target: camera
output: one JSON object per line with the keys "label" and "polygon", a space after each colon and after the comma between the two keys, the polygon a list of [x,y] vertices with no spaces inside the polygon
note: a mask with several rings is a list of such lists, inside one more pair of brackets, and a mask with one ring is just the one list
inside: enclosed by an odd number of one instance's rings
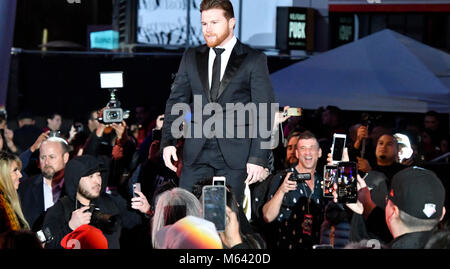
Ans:
{"label": "camera", "polygon": [[311,180],[311,174],[309,173],[297,173],[293,170],[296,168],[291,168],[286,171],[287,172],[292,172],[292,173],[289,178],[289,180],[298,182],[302,182],[307,180]]}
{"label": "camera", "polygon": [[41,243],[46,243],[54,239],[51,233],[49,228],[47,227],[43,229],[36,232],[37,236]]}
{"label": "camera", "polygon": [[91,204],[89,209],[87,210],[92,213],[91,218],[90,225],[91,225],[99,229],[104,233],[107,234],[111,234],[118,230],[118,216],[114,215],[103,213],[95,205]]}
{"label": "camera", "polygon": [[110,99],[98,120],[99,122],[104,124],[121,123],[124,119],[128,119],[130,111],[122,109],[120,102],[116,97],[117,88],[123,88],[123,72],[100,72],[101,88],[107,88],[110,93]]}
{"label": "camera", "polygon": [[75,122],[77,123],[73,123],[75,124],[73,125],[76,132],[78,133],[83,131],[84,129],[83,124],[79,122]]}
{"label": "camera", "polygon": [[373,128],[373,124],[375,124],[379,122],[382,118],[382,116],[380,115],[376,115],[374,116],[367,113],[362,113],[361,116],[361,123],[362,125],[368,127],[370,130],[372,126]]}
{"label": "camera", "polygon": [[58,130],[56,131],[50,131],[48,135],[49,138],[53,137],[62,138],[61,132]]}

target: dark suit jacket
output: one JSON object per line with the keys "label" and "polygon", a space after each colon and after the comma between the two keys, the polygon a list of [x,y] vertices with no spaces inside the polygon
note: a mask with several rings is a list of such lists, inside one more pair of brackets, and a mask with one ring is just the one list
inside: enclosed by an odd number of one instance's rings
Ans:
{"label": "dark suit jacket", "polygon": [[[23,213],[32,230],[37,231],[41,229],[41,227],[45,213],[44,195],[43,190],[43,176],[40,174],[33,177],[26,179],[20,183],[18,191],[19,196]],[[65,194],[64,187],[61,191],[60,197],[63,197]]]}
{"label": "dark suit jacket", "polygon": [[21,206],[23,213],[30,226],[30,227],[34,228],[35,223],[44,212],[44,205],[43,182],[43,175],[38,175],[27,179],[20,183],[19,187],[18,192],[20,198]]}
{"label": "dark suit jacket", "polygon": [[[270,137],[262,136],[256,123],[263,119],[267,119],[268,125],[262,127],[270,132],[271,126],[271,113],[275,112],[268,109],[266,113],[258,113],[252,122],[248,113],[243,109],[237,110],[227,109],[227,104],[233,104],[240,103],[244,106],[254,104],[257,109],[260,104],[266,104],[270,109],[270,104],[274,102],[274,95],[269,76],[266,55],[243,44],[238,40],[232,52],[223,77],[221,81],[217,102],[222,109],[222,113],[215,111],[211,113],[217,119],[223,119],[222,129],[215,126],[215,130],[222,134],[222,138],[218,138],[219,147],[228,166],[234,169],[245,169],[247,162],[267,167],[267,162],[269,150],[261,149],[261,142],[270,140]],[[161,148],[171,145],[176,146],[176,140],[171,132],[172,124],[175,120],[176,128],[180,123],[180,113],[172,115],[171,111],[175,104],[180,103],[188,104],[192,113],[191,122],[186,127],[191,137],[185,139],[183,154],[183,162],[188,165],[193,164],[207,139],[202,130],[203,126],[211,116],[201,112],[211,100],[208,79],[208,66],[209,48],[204,45],[194,48],[190,48],[184,54],[167,102],[164,121]],[[237,127],[245,129],[247,135],[243,138],[237,138]],[[247,134],[251,128],[257,128],[257,135],[251,137]],[[233,119],[233,124],[227,127],[224,118]],[[201,138],[194,136],[196,128],[200,131]],[[238,121],[238,117],[244,117],[244,121]],[[193,99],[201,100],[201,105]]]}

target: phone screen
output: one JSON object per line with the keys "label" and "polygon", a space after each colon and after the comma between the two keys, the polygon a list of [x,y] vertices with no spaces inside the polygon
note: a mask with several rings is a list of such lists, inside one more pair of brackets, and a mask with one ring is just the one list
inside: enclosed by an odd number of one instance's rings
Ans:
{"label": "phone screen", "polygon": [[205,219],[214,223],[216,227],[217,231],[225,231],[226,211],[226,191],[225,186],[221,185],[209,185],[203,187],[203,209],[204,219]]}
{"label": "phone screen", "polygon": [[326,165],[324,170],[323,185],[323,196],[326,197],[333,198],[334,184],[336,181],[337,176],[338,172],[338,167],[336,166]]}
{"label": "phone screen", "polygon": [[289,108],[287,111],[287,115],[292,116],[301,116],[301,108]]}
{"label": "phone screen", "polygon": [[335,135],[333,145],[333,155],[332,157],[333,161],[340,161],[342,160],[343,152],[345,145],[345,137],[336,137]]}
{"label": "phone screen", "polygon": [[338,202],[343,203],[357,203],[357,167],[355,162],[341,162],[338,166],[338,175],[337,179],[338,191]]}
{"label": "phone screen", "polygon": [[133,197],[138,197],[140,196],[136,194],[135,191],[137,191],[141,192],[141,187],[140,183],[136,183],[134,184],[133,185]]}

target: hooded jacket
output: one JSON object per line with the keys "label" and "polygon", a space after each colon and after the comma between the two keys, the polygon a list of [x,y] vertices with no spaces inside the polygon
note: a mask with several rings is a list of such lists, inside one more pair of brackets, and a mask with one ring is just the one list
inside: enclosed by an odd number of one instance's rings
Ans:
{"label": "hooded jacket", "polygon": [[100,171],[102,176],[102,185],[99,197],[90,201],[90,205],[93,205],[105,217],[109,217],[111,221],[112,225],[108,225],[108,229],[104,229],[104,226],[96,225],[97,221],[94,212],[92,215],[90,224],[102,230],[108,242],[109,249],[116,249],[120,248],[119,240],[122,226],[122,219],[126,219],[125,226],[134,226],[141,223],[141,217],[135,212],[128,212],[126,202],[123,198],[111,195],[106,193],[107,179],[103,163],[96,158],[90,155],[83,155],[72,159],[67,164],[65,170],[65,182],[64,187],[66,192],[66,196],[60,199],[53,207],[49,208],[43,223],[43,228],[48,227],[54,239],[46,243],[46,248],[61,248],[60,242],[65,236],[73,231],[69,226],[69,222],[72,216],[72,212],[84,206],[76,198],[79,183],[81,178]]}

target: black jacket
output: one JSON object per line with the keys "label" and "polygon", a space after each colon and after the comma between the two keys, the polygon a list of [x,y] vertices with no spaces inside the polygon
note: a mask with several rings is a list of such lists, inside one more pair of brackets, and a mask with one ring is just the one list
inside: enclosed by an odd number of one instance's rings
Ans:
{"label": "black jacket", "polygon": [[388,246],[389,247],[393,249],[424,249],[424,248],[426,244],[429,240],[433,233],[433,231],[425,231],[421,232],[418,232],[408,233],[398,237],[391,242]]}
{"label": "black jacket", "polygon": [[34,230],[36,220],[44,213],[44,204],[43,183],[43,179],[42,174],[34,177],[27,179],[20,183],[18,191],[19,196],[23,213],[27,221],[32,229]]}
{"label": "black jacket", "polygon": [[[67,164],[65,172],[65,188],[67,195],[59,200],[53,207],[49,208],[44,220],[43,227],[48,227],[50,230],[54,239],[46,244],[45,248],[61,248],[60,242],[66,235],[72,231],[68,224],[71,218],[72,212],[79,208],[84,207],[76,199],[77,192],[80,179],[87,171],[81,166],[71,165],[71,162],[78,161],[81,159],[97,159],[92,156],[85,155],[73,159]],[[117,195],[112,195],[105,192],[106,188],[106,179],[102,171],[102,188],[99,197],[90,201],[102,214],[110,216],[113,224],[106,226],[97,223],[93,214],[90,224],[102,230],[108,242],[108,248],[112,249],[116,249],[120,248],[119,240],[120,238],[122,227],[132,227],[142,222],[141,216],[135,212],[127,211],[127,203],[124,199]]]}
{"label": "black jacket", "polygon": [[[253,103],[257,106],[261,104],[268,104],[268,113],[258,113],[254,116],[259,120],[266,119],[270,122],[270,103],[274,103],[274,95],[267,67],[266,55],[243,44],[238,40],[233,49],[220,85],[217,100],[213,100],[210,94],[208,79],[208,66],[209,48],[205,45],[189,49],[184,53],[166,105],[165,119],[162,131],[161,150],[167,146],[175,146],[177,142],[171,131],[172,124],[180,124],[178,116],[170,113],[177,104],[186,104],[191,107],[192,119],[185,128],[188,133],[186,136],[183,153],[183,161],[186,166],[194,164],[208,137],[202,132],[203,128],[203,123],[213,116],[203,115],[202,111],[209,102],[217,102],[223,111],[214,111],[214,118],[224,123],[221,129],[217,128],[218,140],[219,148],[228,166],[233,169],[245,169],[248,162],[266,167],[270,149],[262,149],[261,142],[269,143],[270,137],[265,138],[258,132],[254,138],[237,138],[236,132],[238,128],[247,134],[252,133],[252,129],[256,126],[256,122],[250,120],[243,109],[235,109],[236,113],[227,105],[239,103],[245,105]],[[225,119],[233,119],[234,126],[227,126]],[[245,116],[243,122],[238,122],[237,114]],[[201,138],[197,137],[196,130],[200,130]],[[201,102],[194,102],[197,97]],[[257,121],[259,126],[262,121]],[[199,106],[194,108],[194,104]]]}

